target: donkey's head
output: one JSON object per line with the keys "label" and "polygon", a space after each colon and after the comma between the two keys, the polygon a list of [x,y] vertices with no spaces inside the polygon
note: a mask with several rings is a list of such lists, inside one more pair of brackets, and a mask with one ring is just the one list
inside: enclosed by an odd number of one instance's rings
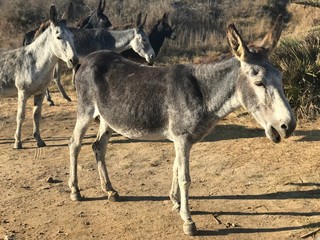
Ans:
{"label": "donkey's head", "polygon": [[157,33],[164,37],[164,38],[168,38],[174,40],[176,39],[176,34],[174,31],[174,29],[175,27],[170,26],[168,19],[168,13],[164,13],[163,17],[159,20],[156,23],[152,29],[150,34],[149,36],[150,38],[152,34],[157,35],[154,33]]}
{"label": "donkey's head", "polygon": [[133,50],[138,53],[141,57],[145,58],[148,63],[153,63],[155,57],[155,53],[149,41],[148,35],[144,32],[143,28],[145,24],[147,15],[146,14],[143,20],[141,20],[141,14],[140,12],[137,18],[136,27],[134,30],[135,37],[131,40],[130,44]]}
{"label": "donkey's head", "polygon": [[105,0],[100,0],[98,7],[96,12],[95,12],[90,16],[85,24],[81,25],[80,28],[84,28],[88,29],[93,28],[110,28],[112,25],[110,21],[106,15],[104,14],[105,4]]}
{"label": "donkey's head", "polygon": [[271,63],[268,58],[276,46],[281,34],[283,22],[282,17],[279,16],[274,26],[258,46],[248,47],[245,43],[233,24],[229,25],[227,33],[228,41],[234,56],[240,61],[240,67],[239,78],[237,84],[237,93],[242,104],[254,117],[265,130],[266,136],[275,143],[281,142],[281,137],[285,138],[290,136],[296,127],[296,122],[293,113],[285,96],[283,90],[281,73]]}
{"label": "donkey's head", "polygon": [[69,29],[66,24],[67,20],[71,17],[73,7],[71,2],[66,11],[63,15],[61,21],[58,20],[58,14],[54,5],[51,6],[50,11],[50,26],[52,37],[51,43],[52,49],[55,55],[60,59],[66,62],[68,67],[71,68],[75,67],[78,63],[79,60],[74,46],[73,35]]}

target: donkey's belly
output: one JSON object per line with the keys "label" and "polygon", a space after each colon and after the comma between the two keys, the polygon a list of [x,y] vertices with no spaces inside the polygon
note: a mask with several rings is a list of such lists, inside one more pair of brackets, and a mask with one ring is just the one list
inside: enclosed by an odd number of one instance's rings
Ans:
{"label": "donkey's belly", "polygon": [[145,130],[133,129],[125,129],[117,127],[114,127],[110,126],[114,131],[126,137],[131,139],[148,140],[164,140],[169,138],[166,135],[165,131],[161,131],[155,132]]}
{"label": "donkey's belly", "polygon": [[17,89],[16,87],[10,88],[5,88],[5,89],[0,87],[0,97],[3,98],[17,97],[18,93]]}

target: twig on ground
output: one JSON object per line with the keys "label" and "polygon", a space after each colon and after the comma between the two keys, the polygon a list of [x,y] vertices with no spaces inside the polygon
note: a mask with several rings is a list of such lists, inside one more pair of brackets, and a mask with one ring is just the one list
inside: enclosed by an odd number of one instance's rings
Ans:
{"label": "twig on ground", "polygon": [[306,238],[311,236],[315,234],[319,231],[320,231],[320,228],[317,228],[317,229],[307,233],[300,236],[300,238]]}

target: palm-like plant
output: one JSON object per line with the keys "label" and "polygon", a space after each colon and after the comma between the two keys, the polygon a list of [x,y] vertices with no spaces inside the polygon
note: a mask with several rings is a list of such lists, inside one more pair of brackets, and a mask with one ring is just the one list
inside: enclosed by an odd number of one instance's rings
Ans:
{"label": "palm-like plant", "polygon": [[320,37],[319,32],[311,32],[303,40],[294,38],[287,38],[281,41],[281,42],[272,58],[273,62],[282,70],[283,76],[283,81],[284,89],[291,105],[295,111],[298,118],[307,118],[311,119],[317,117],[320,113]]}

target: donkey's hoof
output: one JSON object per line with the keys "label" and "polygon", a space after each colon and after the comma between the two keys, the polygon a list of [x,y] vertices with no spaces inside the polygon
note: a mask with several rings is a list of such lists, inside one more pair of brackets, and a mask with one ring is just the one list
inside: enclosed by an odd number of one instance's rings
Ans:
{"label": "donkey's hoof", "polygon": [[55,105],[54,102],[55,101],[49,100],[48,101],[48,105],[51,107]]}
{"label": "donkey's hoof", "polygon": [[41,147],[45,147],[46,146],[45,142],[41,140],[42,141],[37,142],[37,146],[40,148]]}
{"label": "donkey's hoof", "polygon": [[20,142],[15,142],[14,145],[14,149],[22,149],[22,143]]}
{"label": "donkey's hoof", "polygon": [[192,236],[197,235],[198,231],[197,233],[197,229],[195,223],[191,221],[186,221],[183,226],[183,230],[186,235],[188,235]]}
{"label": "donkey's hoof", "polygon": [[109,201],[116,202],[120,201],[120,197],[117,192],[111,192],[113,193],[109,194],[108,199]]}
{"label": "donkey's hoof", "polygon": [[71,200],[74,201],[81,201],[82,200],[82,196],[81,196],[80,192],[75,192],[77,193],[71,193],[70,196]]}

